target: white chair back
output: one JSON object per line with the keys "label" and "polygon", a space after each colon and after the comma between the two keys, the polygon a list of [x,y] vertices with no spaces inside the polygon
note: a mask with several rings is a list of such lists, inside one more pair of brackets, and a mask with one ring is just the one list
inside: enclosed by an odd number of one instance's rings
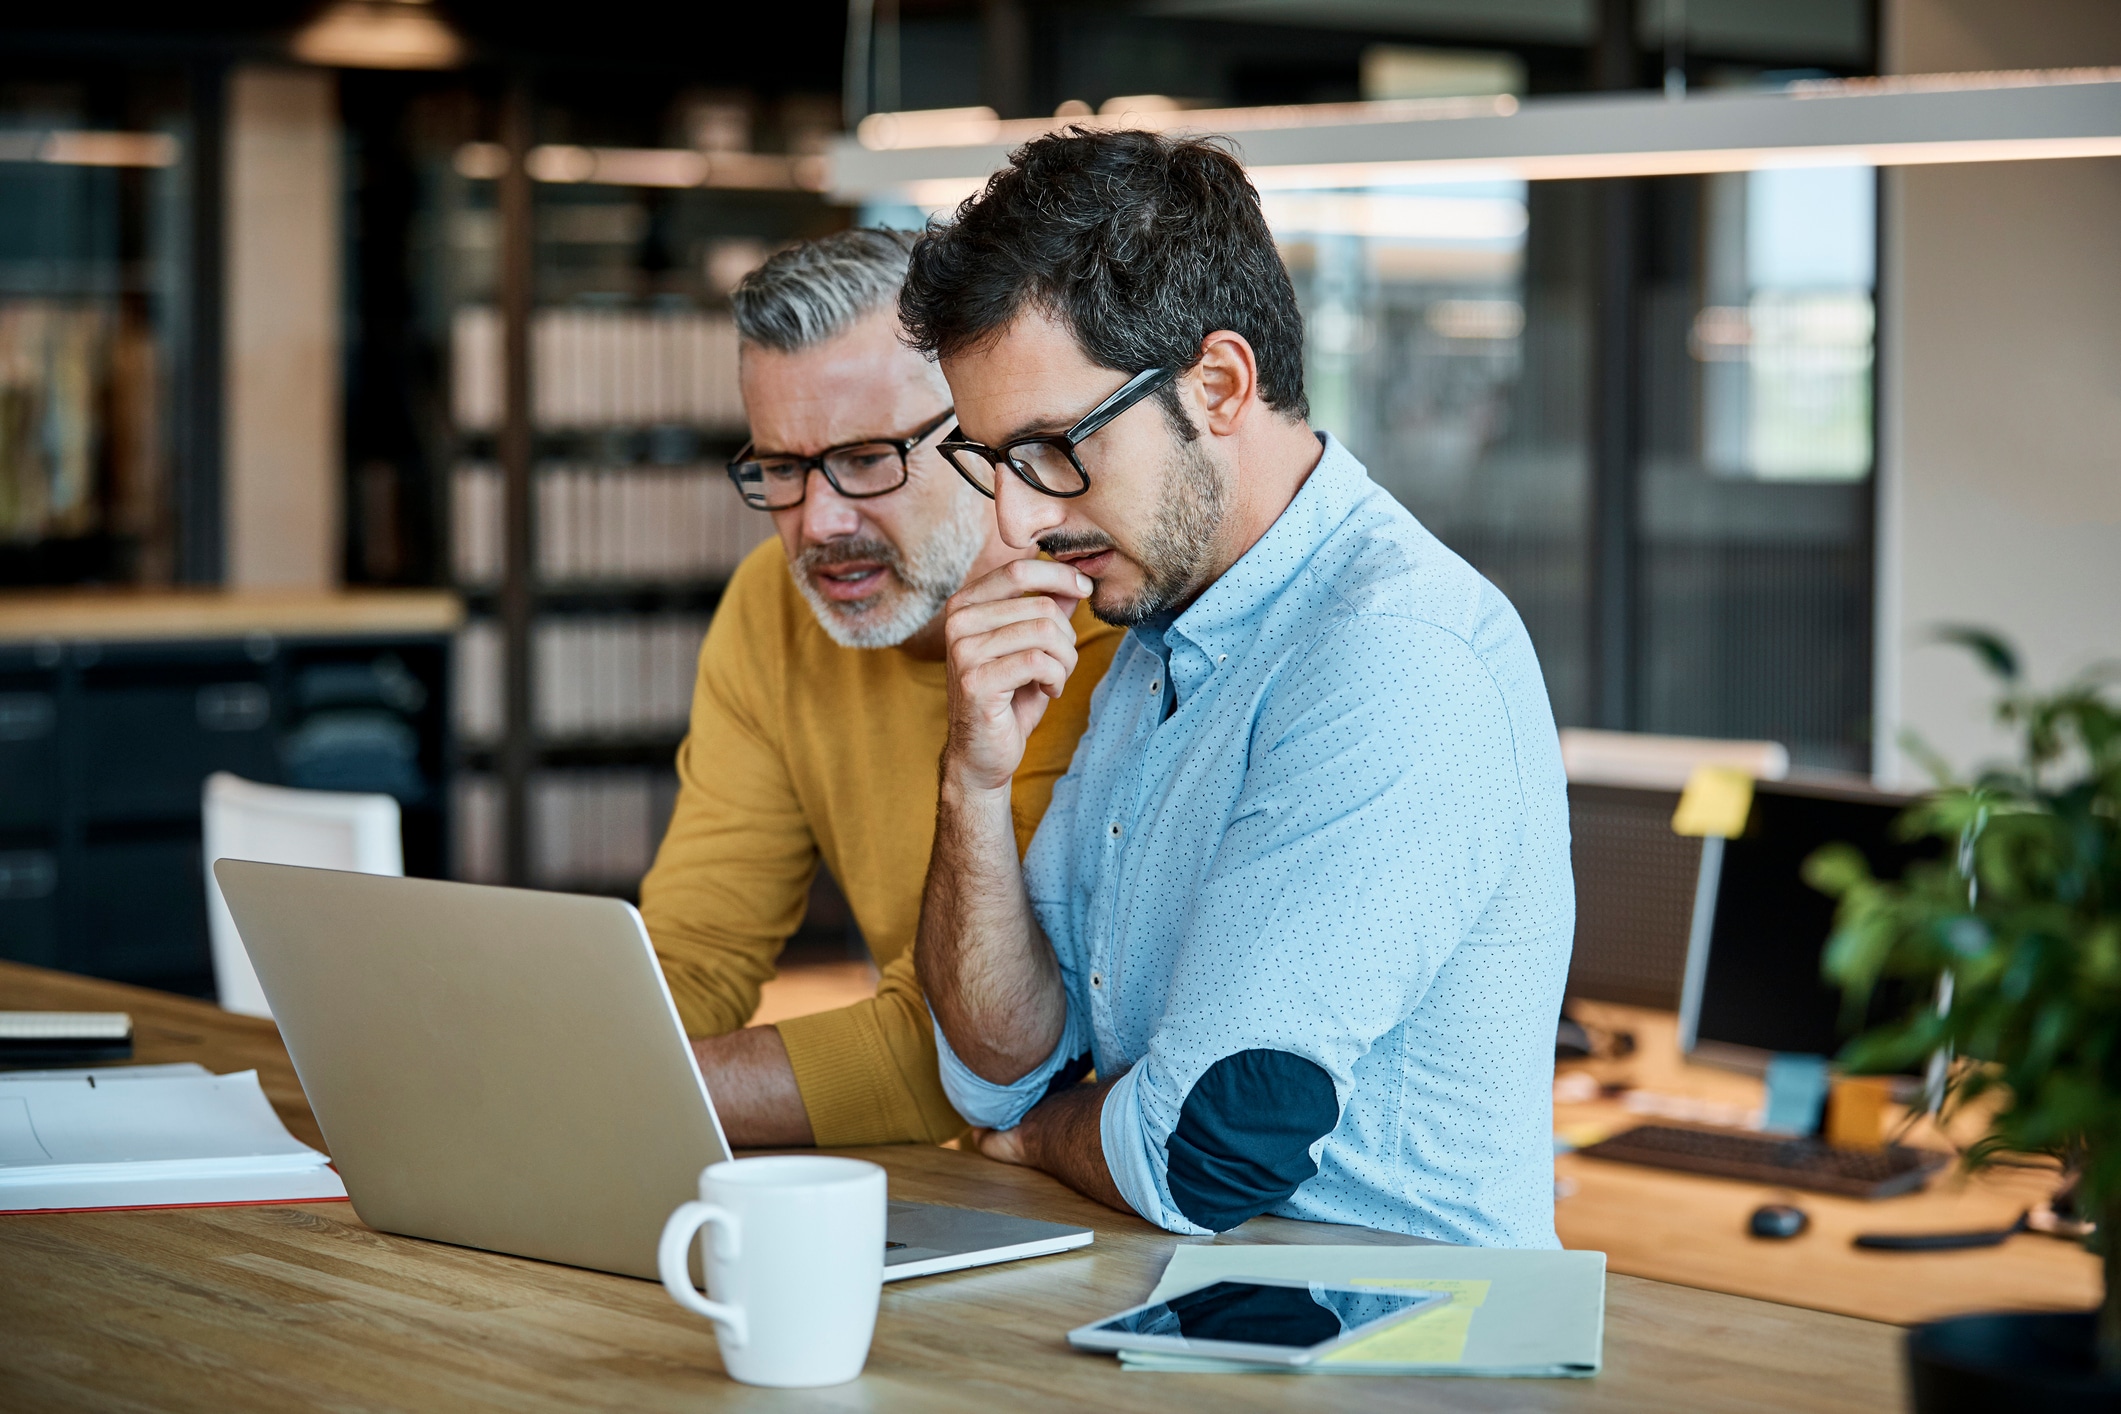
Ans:
{"label": "white chair back", "polygon": [[212,870],[214,860],[229,858],[393,876],[403,875],[400,808],[390,795],[294,789],[255,783],[222,771],[207,777],[203,793],[203,828],[212,958],[219,1004],[227,1011],[270,1018],[271,1011]]}

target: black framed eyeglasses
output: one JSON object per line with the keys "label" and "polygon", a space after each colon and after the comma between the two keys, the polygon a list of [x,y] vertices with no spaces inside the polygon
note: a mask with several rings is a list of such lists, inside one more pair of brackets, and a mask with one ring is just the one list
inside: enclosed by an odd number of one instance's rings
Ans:
{"label": "black framed eyeglasses", "polygon": [[902,487],[909,478],[908,454],[952,417],[955,408],[948,408],[907,438],[876,438],[835,446],[809,457],[786,454],[756,455],[750,442],[727,465],[728,474],[746,505],[763,510],[791,509],[805,501],[810,471],[821,471],[834,490],[844,498],[861,499],[885,495]]}
{"label": "black framed eyeglasses", "polygon": [[1080,444],[1143,399],[1171,382],[1183,370],[1161,366],[1138,373],[1063,433],[1038,435],[1012,440],[998,449],[962,438],[962,428],[956,428],[937,447],[964,479],[989,499],[994,499],[999,466],[1006,464],[1024,483],[1047,495],[1064,498],[1079,497],[1089,489],[1090,478],[1077,453]]}

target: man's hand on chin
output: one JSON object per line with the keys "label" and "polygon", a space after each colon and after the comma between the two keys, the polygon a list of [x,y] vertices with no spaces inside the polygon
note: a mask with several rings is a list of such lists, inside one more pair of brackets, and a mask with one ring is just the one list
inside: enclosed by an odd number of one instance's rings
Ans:
{"label": "man's hand on chin", "polygon": [[1049,701],[1061,696],[1078,658],[1071,616],[1075,604],[1095,588],[1091,580],[1063,564],[1024,558],[1010,562],[950,597],[945,620],[949,725],[941,766],[945,787],[1007,793],[1029,737],[1041,719]]}

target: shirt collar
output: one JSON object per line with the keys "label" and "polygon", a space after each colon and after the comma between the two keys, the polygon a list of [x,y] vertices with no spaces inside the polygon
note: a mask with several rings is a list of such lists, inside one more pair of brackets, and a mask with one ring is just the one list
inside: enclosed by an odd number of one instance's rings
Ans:
{"label": "shirt collar", "polygon": [[1167,611],[1152,616],[1135,625],[1129,630],[1132,636],[1168,665],[1169,647],[1166,635],[1178,617],[1175,613]]}
{"label": "shirt collar", "polygon": [[1314,553],[1374,487],[1361,463],[1330,433],[1319,432],[1323,453],[1293,500],[1262,537],[1173,622],[1165,637],[1189,640],[1213,658],[1240,650],[1256,629],[1259,615],[1294,579]]}

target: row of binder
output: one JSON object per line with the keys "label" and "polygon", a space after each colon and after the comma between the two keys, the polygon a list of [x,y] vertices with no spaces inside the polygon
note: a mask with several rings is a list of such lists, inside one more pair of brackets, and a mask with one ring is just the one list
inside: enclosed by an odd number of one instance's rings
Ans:
{"label": "row of binder", "polygon": [[[738,388],[738,336],[730,316],[692,310],[650,311],[588,307],[556,307],[534,312],[530,332],[531,417],[535,428],[553,430],[679,425],[726,430],[743,428],[745,417]],[[489,432],[500,427],[504,411],[503,328],[498,311],[488,306],[468,306],[457,309],[452,322],[452,404],[459,431]]]}
{"label": "row of binder", "polygon": [[[727,577],[750,550],[774,531],[770,518],[744,504],[719,466],[619,467],[553,464],[539,468],[534,519],[537,577],[548,584]],[[472,463],[458,467],[453,482],[453,563],[459,584],[492,584],[501,577],[504,558],[504,489],[501,471],[490,464]]]}
{"label": "row of binder", "polygon": [[[651,864],[674,807],[678,780],[669,768],[599,768],[534,773],[527,784],[531,883],[540,887],[631,891]],[[503,879],[503,797],[498,779],[484,773],[459,773],[455,801],[457,876],[475,882],[497,883]]]}
{"label": "row of binder", "polygon": [[[698,653],[710,619],[703,614],[674,613],[649,615],[551,615],[534,624],[532,642],[532,716],[538,735],[548,741],[636,740],[671,736],[682,731],[689,717]],[[457,637],[457,731],[465,741],[478,745],[498,740],[504,724],[503,641],[495,620],[472,620]]]}

